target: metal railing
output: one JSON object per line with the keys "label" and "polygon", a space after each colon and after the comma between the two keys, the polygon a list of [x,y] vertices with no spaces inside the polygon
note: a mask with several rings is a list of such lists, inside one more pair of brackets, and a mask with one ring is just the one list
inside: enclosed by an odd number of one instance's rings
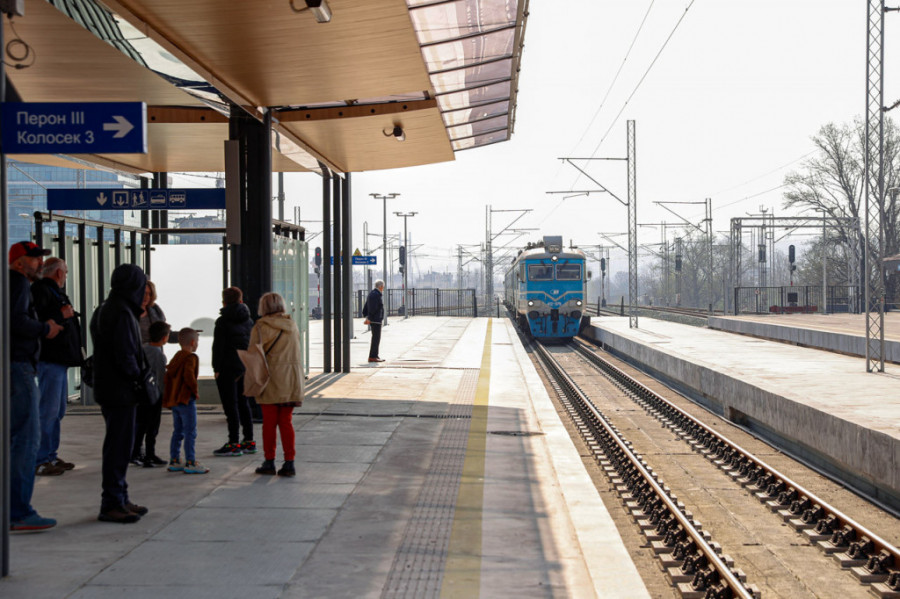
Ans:
{"label": "metal railing", "polygon": [[[401,289],[390,289],[385,291],[383,299],[386,313],[388,317],[405,316],[408,310],[409,316],[423,316],[477,317],[479,313],[475,289],[443,289],[411,288],[405,292]],[[356,294],[355,303],[355,314],[361,317],[363,307],[370,291],[359,289]]]}
{"label": "metal railing", "polygon": [[823,288],[819,286],[782,286],[780,287],[738,287],[734,289],[734,314],[799,313],[858,313],[861,307],[861,298],[858,286],[831,286],[826,289],[825,301],[823,304]]}

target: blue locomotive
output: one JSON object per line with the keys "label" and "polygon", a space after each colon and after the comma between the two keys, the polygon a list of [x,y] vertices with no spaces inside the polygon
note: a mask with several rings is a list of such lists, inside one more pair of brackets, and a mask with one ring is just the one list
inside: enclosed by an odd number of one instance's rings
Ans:
{"label": "blue locomotive", "polygon": [[561,340],[573,337],[580,331],[586,294],[586,282],[591,276],[586,270],[586,257],[583,251],[574,248],[564,249],[561,236],[544,236],[542,242],[530,244],[517,255],[505,277],[504,295],[507,308],[514,313],[521,327],[530,332],[533,337],[548,340]]}

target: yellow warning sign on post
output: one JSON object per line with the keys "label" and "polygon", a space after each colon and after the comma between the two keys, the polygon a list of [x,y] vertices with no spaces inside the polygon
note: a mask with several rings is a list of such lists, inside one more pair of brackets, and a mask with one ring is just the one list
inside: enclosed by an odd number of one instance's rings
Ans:
{"label": "yellow warning sign on post", "polygon": [[356,248],[353,254],[353,256],[360,256],[362,255],[359,249],[357,248]]}

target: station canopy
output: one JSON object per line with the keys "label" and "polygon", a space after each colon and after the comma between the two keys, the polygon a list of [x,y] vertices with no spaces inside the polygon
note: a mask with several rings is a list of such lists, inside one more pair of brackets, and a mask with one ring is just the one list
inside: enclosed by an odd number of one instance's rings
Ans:
{"label": "station canopy", "polygon": [[[209,172],[224,171],[223,141],[229,138],[229,114],[234,104],[257,118],[271,110],[273,126],[273,171],[321,171],[320,163],[337,172],[355,172],[413,166],[453,160],[455,152],[509,140],[514,126],[517,81],[527,13],[527,0],[326,0],[332,19],[319,23],[306,0],[260,0],[229,2],[202,0],[26,0],[25,15],[4,23],[6,40],[24,55],[19,68],[7,66],[7,76],[23,102],[146,102],[148,109],[148,153],[35,156],[10,156],[19,160],[71,167],[97,165],[133,173],[184,171]],[[400,127],[404,141],[394,134]]]}

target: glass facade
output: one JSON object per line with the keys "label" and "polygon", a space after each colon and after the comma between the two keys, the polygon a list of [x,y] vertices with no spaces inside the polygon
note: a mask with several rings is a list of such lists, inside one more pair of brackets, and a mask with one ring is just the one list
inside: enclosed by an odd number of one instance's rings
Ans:
{"label": "glass facade", "polygon": [[[32,239],[34,232],[34,212],[47,210],[47,189],[98,188],[120,189],[125,188],[140,188],[140,182],[137,177],[117,174],[99,170],[75,169],[26,163],[7,159],[9,209],[8,207],[9,237],[10,242]],[[113,223],[138,226],[141,222],[139,213],[132,211],[81,211],[63,211],[62,214]]]}

